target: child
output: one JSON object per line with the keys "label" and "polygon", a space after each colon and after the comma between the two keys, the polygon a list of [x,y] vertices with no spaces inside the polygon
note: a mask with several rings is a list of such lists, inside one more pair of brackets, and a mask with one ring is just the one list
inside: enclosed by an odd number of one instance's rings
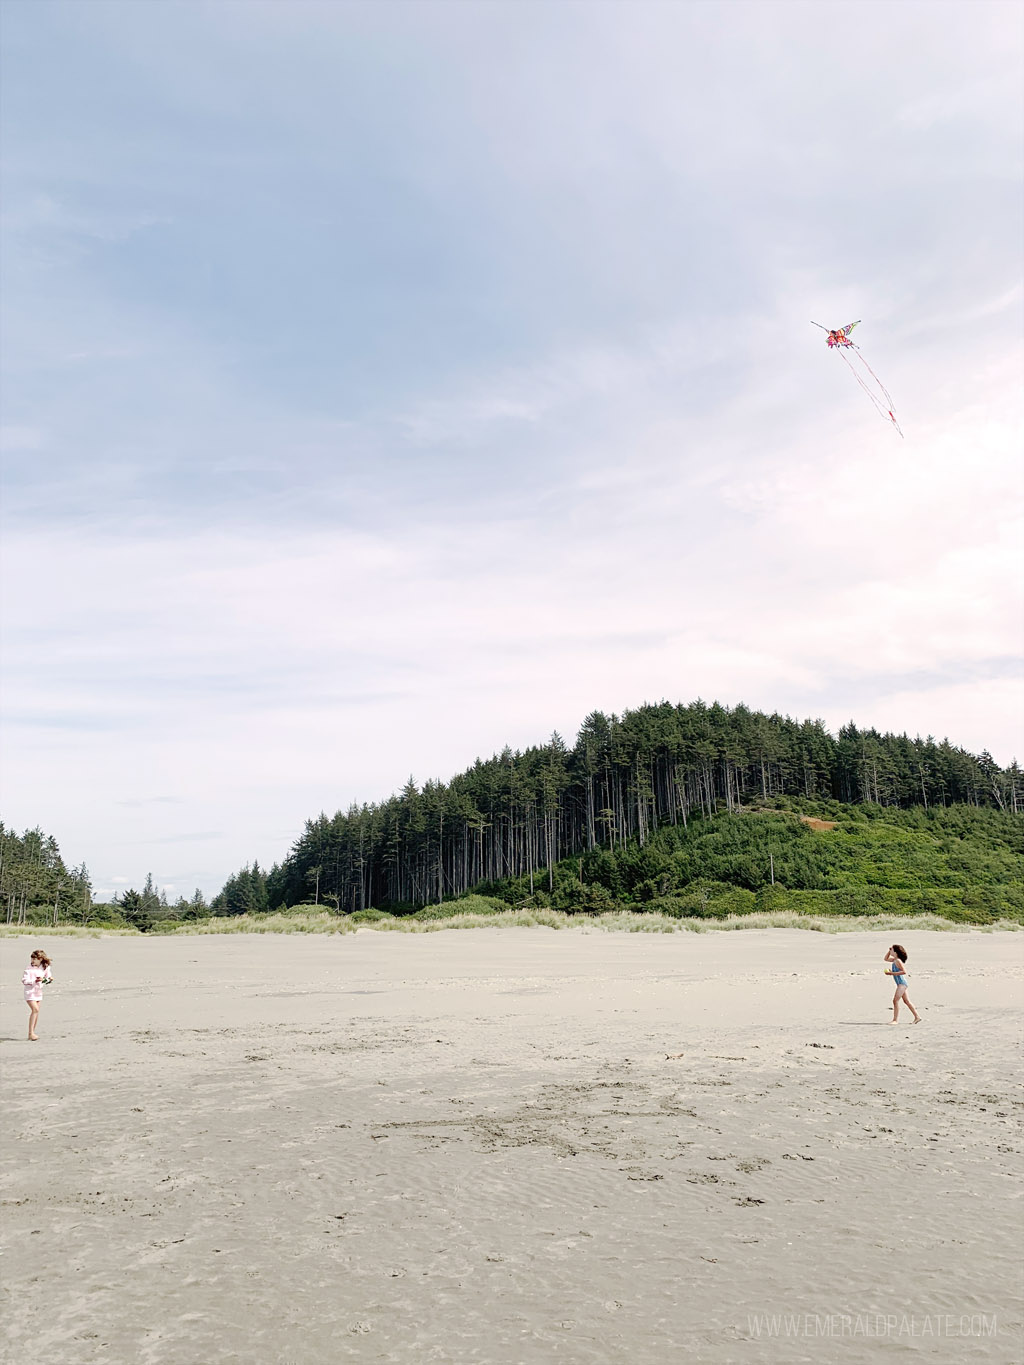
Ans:
{"label": "child", "polygon": [[908,1007],[913,1015],[915,1024],[921,1021],[918,1013],[907,995],[907,974],[904,969],[908,954],[901,945],[893,944],[887,953],[884,960],[894,965],[890,968],[886,968],[885,973],[893,978],[896,989],[893,999],[893,1017],[890,1024],[896,1024],[898,1019],[900,1000]]}
{"label": "child", "polygon": [[31,954],[30,963],[23,976],[24,994],[30,1012],[29,1016],[28,1037],[29,1041],[38,1041],[38,1036],[36,1031],[42,996],[42,985],[52,982],[50,970],[51,961],[42,950],[36,950]]}

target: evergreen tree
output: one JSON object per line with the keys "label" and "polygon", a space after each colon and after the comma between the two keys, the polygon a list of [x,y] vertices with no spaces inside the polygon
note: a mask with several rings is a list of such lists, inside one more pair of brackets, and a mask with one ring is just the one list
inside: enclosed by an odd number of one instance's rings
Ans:
{"label": "evergreen tree", "polygon": [[147,932],[152,928],[153,918],[151,907],[151,901],[148,901],[145,892],[141,893],[133,888],[124,892],[119,900],[115,896],[115,903],[119,905],[120,911],[127,924],[143,933]]}

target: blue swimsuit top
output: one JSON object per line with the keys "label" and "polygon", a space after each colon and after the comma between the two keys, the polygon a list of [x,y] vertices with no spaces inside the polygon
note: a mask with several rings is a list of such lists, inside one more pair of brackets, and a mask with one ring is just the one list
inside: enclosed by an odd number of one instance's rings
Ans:
{"label": "blue swimsuit top", "polygon": [[895,984],[899,986],[906,984],[906,978],[894,963],[893,966],[892,976]]}

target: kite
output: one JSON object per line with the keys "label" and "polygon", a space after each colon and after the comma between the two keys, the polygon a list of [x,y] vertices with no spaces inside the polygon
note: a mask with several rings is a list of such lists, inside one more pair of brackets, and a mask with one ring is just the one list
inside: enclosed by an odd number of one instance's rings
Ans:
{"label": "kite", "polygon": [[865,360],[859,348],[850,338],[850,333],[859,324],[859,320],[842,327],[831,330],[815,322],[811,324],[827,332],[826,344],[840,355],[861,387],[882,417],[890,421],[902,438],[903,434],[893,410],[894,406],[891,395]]}

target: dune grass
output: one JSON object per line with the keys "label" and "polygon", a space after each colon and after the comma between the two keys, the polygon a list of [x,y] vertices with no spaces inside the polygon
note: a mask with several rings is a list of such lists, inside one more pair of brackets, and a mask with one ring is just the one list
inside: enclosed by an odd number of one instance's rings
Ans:
{"label": "dune grass", "polygon": [[359,927],[388,932],[427,933],[445,929],[464,929],[498,927],[546,927],[555,930],[575,930],[579,932],[694,933],[772,928],[790,928],[828,933],[865,931],[930,930],[949,932],[1010,930],[1019,931],[1022,927],[1014,921],[999,921],[990,925],[959,924],[933,915],[897,916],[812,916],[791,912],[768,912],[714,919],[682,919],[659,914],[621,911],[586,917],[547,909],[522,909],[485,915],[472,913],[429,921],[388,917]]}
{"label": "dune grass", "polygon": [[61,924],[57,926],[30,923],[22,925],[0,925],[0,937],[47,937],[52,936],[82,938],[97,938],[111,936],[121,936],[132,937],[139,936],[139,930],[121,926],[95,924],[91,925],[81,925]]}
{"label": "dune grass", "polygon": [[380,914],[361,922],[323,910],[223,917],[167,926],[143,936],[135,929],[95,926],[0,926],[0,937],[41,937],[58,936],[85,938],[120,936],[159,938],[168,936],[226,934],[349,934],[363,930],[419,934],[456,929],[535,927],[582,932],[701,933],[750,929],[785,928],[824,933],[928,931],[945,932],[1020,932],[1023,926],[1009,919],[986,925],[955,922],[933,915],[822,916],[789,911],[761,912],[721,918],[677,918],[656,913],[610,912],[595,916],[574,915],[546,908],[528,908],[488,913],[461,913],[435,919]]}
{"label": "dune grass", "polygon": [[293,912],[217,917],[177,926],[169,932],[175,935],[261,933],[266,934],[344,934],[356,932],[360,926],[346,917],[329,912],[314,910],[299,914]]}

